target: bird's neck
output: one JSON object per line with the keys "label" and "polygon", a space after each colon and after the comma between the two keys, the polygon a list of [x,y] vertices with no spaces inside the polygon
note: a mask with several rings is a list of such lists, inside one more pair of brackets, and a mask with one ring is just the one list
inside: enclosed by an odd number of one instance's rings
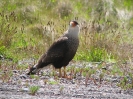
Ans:
{"label": "bird's neck", "polygon": [[79,31],[79,27],[74,27],[76,28],[69,28],[68,31],[68,35],[71,35],[73,37],[78,37]]}

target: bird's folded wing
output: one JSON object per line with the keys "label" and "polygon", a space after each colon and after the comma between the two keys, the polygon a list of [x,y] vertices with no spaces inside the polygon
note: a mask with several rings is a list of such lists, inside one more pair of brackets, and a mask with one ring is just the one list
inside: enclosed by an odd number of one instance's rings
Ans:
{"label": "bird's folded wing", "polygon": [[42,57],[42,62],[51,62],[58,61],[64,58],[66,53],[67,53],[68,49],[67,43],[66,43],[68,39],[67,37],[62,37],[60,38],[51,45],[51,46],[45,54],[43,57],[42,55],[43,59]]}

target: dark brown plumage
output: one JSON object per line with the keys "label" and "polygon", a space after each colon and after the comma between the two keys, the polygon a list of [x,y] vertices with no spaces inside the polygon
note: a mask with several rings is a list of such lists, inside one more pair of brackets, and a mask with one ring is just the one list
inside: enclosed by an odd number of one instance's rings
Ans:
{"label": "dark brown plumage", "polygon": [[[30,68],[30,70],[28,74],[28,75],[30,74],[34,74],[42,68],[50,64],[52,64],[55,68],[60,69],[60,77],[61,75],[61,67],[64,67],[65,70],[65,68],[73,58],[75,56],[79,43],[78,35],[79,31],[79,26],[77,22],[75,21],[71,21],[68,29],[63,36],[58,39],[58,40],[53,43],[46,53],[43,54],[40,58],[38,62],[34,67]],[[64,71],[64,76],[66,75]]]}

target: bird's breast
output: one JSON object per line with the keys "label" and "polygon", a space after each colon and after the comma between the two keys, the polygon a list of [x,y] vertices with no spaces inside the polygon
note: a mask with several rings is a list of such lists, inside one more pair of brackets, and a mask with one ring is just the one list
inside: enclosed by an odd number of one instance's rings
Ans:
{"label": "bird's breast", "polygon": [[71,51],[76,51],[79,45],[79,40],[77,39],[70,38],[68,41],[68,49]]}

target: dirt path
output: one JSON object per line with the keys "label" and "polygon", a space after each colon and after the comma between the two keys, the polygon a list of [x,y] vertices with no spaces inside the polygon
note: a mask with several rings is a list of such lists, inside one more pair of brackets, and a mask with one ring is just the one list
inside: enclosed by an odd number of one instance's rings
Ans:
{"label": "dirt path", "polygon": [[[84,98],[91,99],[133,99],[133,91],[124,91],[114,85],[112,86],[109,84],[104,85],[100,86],[100,87],[93,84],[92,83],[87,85],[87,87],[84,86],[86,85],[68,84],[62,83],[55,85],[51,85],[47,84],[42,86],[41,84],[39,90],[36,94],[35,96],[30,95],[28,89],[29,88],[22,85],[20,87],[19,85],[7,84],[1,84],[0,91],[0,99],[86,99]],[[61,88],[61,87],[63,87],[62,91]]]}
{"label": "dirt path", "polygon": [[[113,83],[105,81],[103,81],[101,85],[98,80],[97,82],[96,80],[97,86],[92,80],[88,80],[87,86],[85,86],[85,77],[80,76],[80,75],[75,78],[71,80],[63,79],[65,78],[60,78],[55,80],[52,76],[47,75],[38,77],[37,75],[31,78],[31,77],[25,75],[25,71],[15,71],[13,74],[12,79],[11,77],[10,82],[4,83],[0,79],[0,99],[133,99],[133,90],[127,90],[125,91],[120,88],[116,86],[117,82],[113,82]],[[29,87],[32,86],[38,86],[40,87],[38,91],[34,96],[29,94]],[[45,72],[50,72],[49,70],[45,70]]]}

